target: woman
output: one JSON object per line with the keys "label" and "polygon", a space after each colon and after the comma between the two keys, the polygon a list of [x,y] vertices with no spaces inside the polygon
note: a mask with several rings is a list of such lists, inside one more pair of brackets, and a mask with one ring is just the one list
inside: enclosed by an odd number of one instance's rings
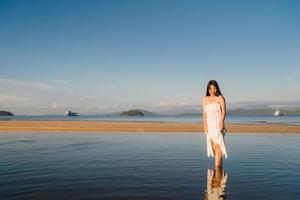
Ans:
{"label": "woman", "polygon": [[203,123],[204,131],[207,135],[207,153],[208,157],[210,156],[215,157],[215,166],[222,166],[222,158],[224,155],[226,159],[227,155],[226,147],[224,141],[224,135],[226,131],[224,122],[226,115],[226,107],[225,100],[219,88],[218,84],[215,80],[211,80],[207,85],[206,95],[203,99]]}

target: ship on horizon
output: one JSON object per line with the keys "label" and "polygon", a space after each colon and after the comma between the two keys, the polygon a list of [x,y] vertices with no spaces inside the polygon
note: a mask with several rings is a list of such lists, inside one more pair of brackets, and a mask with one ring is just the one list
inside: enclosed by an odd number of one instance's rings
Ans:
{"label": "ship on horizon", "polygon": [[70,111],[67,111],[64,115],[67,117],[71,117],[78,116],[78,113],[74,112],[73,112],[69,110]]}
{"label": "ship on horizon", "polygon": [[273,115],[277,117],[278,116],[283,116],[283,113],[280,112],[279,108],[277,108],[274,113]]}

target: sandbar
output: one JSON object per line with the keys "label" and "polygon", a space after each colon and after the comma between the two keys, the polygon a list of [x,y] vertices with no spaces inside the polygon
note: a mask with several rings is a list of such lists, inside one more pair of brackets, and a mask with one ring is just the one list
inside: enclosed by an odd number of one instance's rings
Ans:
{"label": "sandbar", "polygon": [[[99,132],[103,133],[116,132],[186,132],[203,133],[203,128],[202,123],[195,123],[161,122],[139,122],[135,121],[131,122],[123,121],[94,121],[72,120],[71,121],[65,120],[10,120],[8,121],[0,121],[0,132],[70,132]],[[227,133],[300,133],[300,125],[275,124],[252,124],[242,123],[244,124],[236,123],[227,123],[226,125]]]}

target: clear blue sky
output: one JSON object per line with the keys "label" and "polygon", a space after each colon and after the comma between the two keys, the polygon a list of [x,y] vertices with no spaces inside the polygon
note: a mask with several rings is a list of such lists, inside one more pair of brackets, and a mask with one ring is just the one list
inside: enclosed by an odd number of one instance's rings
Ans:
{"label": "clear blue sky", "polygon": [[296,0],[292,1],[219,1],[135,0],[70,1],[59,0],[27,1],[0,0],[0,107],[18,106],[57,107],[66,105],[107,107],[119,105],[183,105],[198,104],[205,92],[207,82],[211,79],[217,80],[228,102],[256,101],[261,102],[300,101],[300,2]]}

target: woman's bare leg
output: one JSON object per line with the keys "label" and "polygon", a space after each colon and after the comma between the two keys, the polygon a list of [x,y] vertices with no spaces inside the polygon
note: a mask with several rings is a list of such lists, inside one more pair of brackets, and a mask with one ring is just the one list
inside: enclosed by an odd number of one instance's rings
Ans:
{"label": "woman's bare leg", "polygon": [[215,166],[221,166],[222,164],[222,154],[221,149],[219,144],[215,143],[214,142],[213,146],[215,157]]}

